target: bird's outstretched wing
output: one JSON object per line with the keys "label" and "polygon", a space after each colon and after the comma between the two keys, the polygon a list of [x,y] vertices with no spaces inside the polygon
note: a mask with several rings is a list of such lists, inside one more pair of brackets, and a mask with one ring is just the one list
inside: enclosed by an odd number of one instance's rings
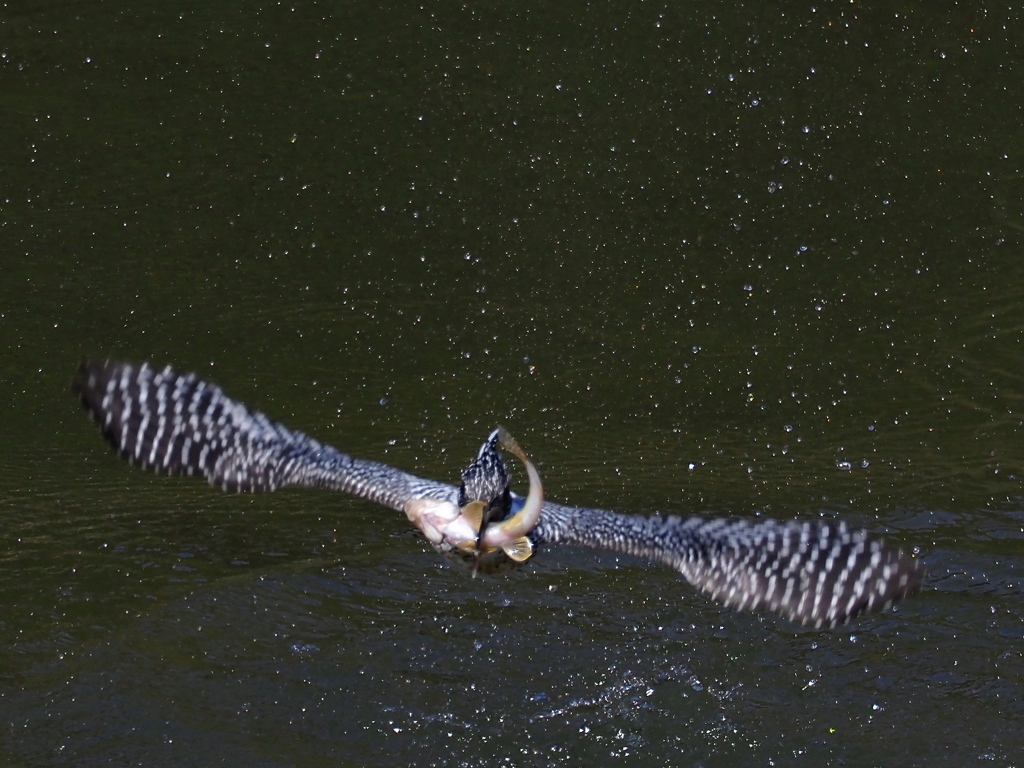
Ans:
{"label": "bird's outstretched wing", "polygon": [[458,490],[450,485],[425,480],[380,463],[352,458],[297,431],[292,431],[226,396],[221,389],[190,374],[181,375],[169,367],[159,370],[152,367],[110,362],[101,365],[85,362],[72,385],[114,449],[134,465],[170,474],[200,475],[225,491],[272,491],[287,485],[327,488],[349,493],[400,511],[411,498],[455,499]]}
{"label": "bird's outstretched wing", "polygon": [[[545,501],[538,524],[528,535],[535,545],[568,544],[609,550],[644,557],[679,570],[691,584],[737,610],[764,607],[790,619],[818,627],[835,627],[866,611],[880,610],[918,589],[923,575],[922,563],[862,531],[823,521],[778,522],[626,515],[598,509],[576,508]],[[407,513],[422,500],[458,515],[458,489],[451,485],[422,479],[381,463],[354,459],[299,432],[291,431],[224,395],[220,389],[191,375],[181,375],[172,370],[109,362],[101,365],[84,363],[73,386],[111,444],[133,464],[173,474],[202,474],[213,484],[230,491],[271,491],[286,485],[318,487],[343,491]]]}
{"label": "bird's outstretched wing", "polygon": [[821,628],[842,625],[864,612],[882,610],[919,589],[925,570],[920,562],[861,530],[853,530],[844,524],[818,520],[792,521],[691,518],[626,515],[599,509],[574,508],[547,503],[534,535],[540,542],[574,544],[640,556],[676,568],[691,584],[728,606],[740,610],[766,608],[797,622]]}

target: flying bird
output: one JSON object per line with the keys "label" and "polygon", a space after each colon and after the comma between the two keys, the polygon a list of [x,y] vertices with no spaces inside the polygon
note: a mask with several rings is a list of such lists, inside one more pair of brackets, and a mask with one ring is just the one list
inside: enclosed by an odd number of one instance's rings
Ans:
{"label": "flying bird", "polygon": [[[693,586],[737,610],[766,608],[796,622],[820,628],[840,626],[864,612],[881,610],[919,589],[924,572],[921,561],[846,523],[817,520],[776,521],[624,514],[606,510],[570,506],[545,500],[539,472],[515,440],[501,427],[491,432],[456,486],[419,477],[379,462],[353,458],[300,432],[291,430],[225,395],[220,388],[191,374],[183,375],[172,369],[107,361],[102,364],[83,363],[72,385],[112,446],[132,464],[170,474],[200,475],[227,492],[271,491],[290,485],[343,491],[404,513],[437,551],[470,564],[475,572],[493,572],[525,563],[544,547],[564,544],[602,549],[642,557],[678,570]],[[511,491],[502,451],[514,456],[525,467],[530,484],[525,497]]]}

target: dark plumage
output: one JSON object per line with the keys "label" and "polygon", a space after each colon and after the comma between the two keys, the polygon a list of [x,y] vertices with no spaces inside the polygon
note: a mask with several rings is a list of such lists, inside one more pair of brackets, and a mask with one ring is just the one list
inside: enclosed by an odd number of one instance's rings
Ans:
{"label": "dark plumage", "polygon": [[479,501],[485,504],[484,517],[485,521],[502,519],[508,515],[511,503],[508,474],[498,449],[499,431],[494,429],[483,444],[476,457],[462,474],[458,498],[458,506],[463,507],[472,502]]}

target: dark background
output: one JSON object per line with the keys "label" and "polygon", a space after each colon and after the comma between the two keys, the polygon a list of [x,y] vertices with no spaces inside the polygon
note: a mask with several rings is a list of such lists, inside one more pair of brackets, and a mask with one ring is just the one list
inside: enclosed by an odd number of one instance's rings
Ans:
{"label": "dark background", "polygon": [[[1022,417],[1023,78],[1019,12],[999,3],[691,3],[432,4],[180,2],[5,3],[0,15],[0,417],[0,758],[27,765],[679,765],[1017,765],[1024,748]],[[398,515],[342,496],[293,489],[262,497],[225,496],[196,481],[151,477],[113,458],[68,390],[78,360],[111,356],[196,370],[241,400],[350,453],[453,482],[493,425],[504,423],[539,464],[550,499],[644,513],[843,518],[921,554],[931,571],[924,592],[895,610],[829,633],[805,630],[769,616],[725,612],[664,569],[600,553],[549,549],[519,573],[478,580],[438,559]]]}

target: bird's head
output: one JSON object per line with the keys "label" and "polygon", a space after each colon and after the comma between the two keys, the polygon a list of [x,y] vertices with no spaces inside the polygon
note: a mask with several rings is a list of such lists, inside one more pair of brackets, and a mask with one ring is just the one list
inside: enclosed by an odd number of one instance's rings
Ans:
{"label": "bird's head", "polygon": [[482,523],[484,527],[492,521],[502,520],[508,516],[511,508],[511,495],[509,489],[509,477],[499,450],[500,429],[494,429],[486,439],[475,458],[462,474],[458,502],[461,509],[475,503],[482,503]]}

